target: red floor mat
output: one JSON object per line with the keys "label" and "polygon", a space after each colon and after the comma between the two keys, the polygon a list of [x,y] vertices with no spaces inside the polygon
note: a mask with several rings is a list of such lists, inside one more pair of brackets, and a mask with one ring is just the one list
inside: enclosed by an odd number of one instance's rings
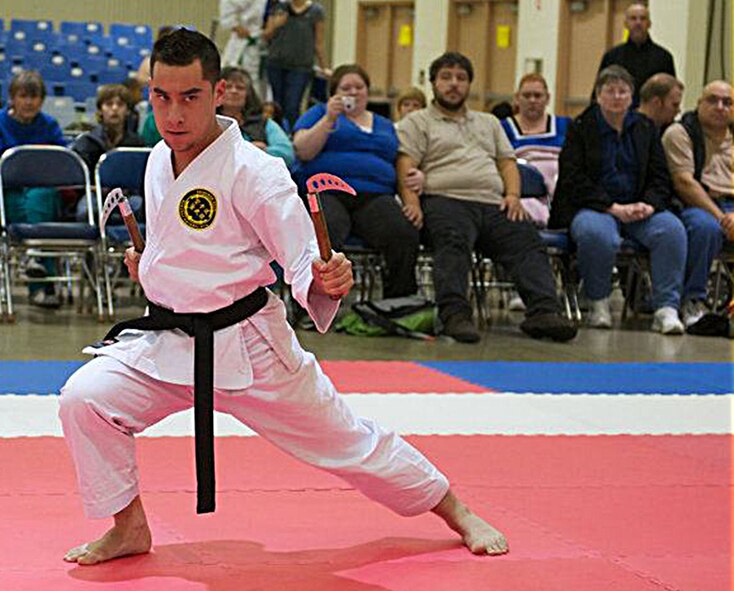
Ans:
{"label": "red floor mat", "polygon": [[197,516],[193,513],[192,442],[188,439],[139,439],[144,495],[156,543],[154,553],[86,569],[66,564],[59,559],[70,546],[99,535],[108,524],[84,520],[63,441],[54,438],[0,440],[0,463],[3,473],[0,489],[0,589],[12,591],[67,590],[203,591],[296,590],[302,591],[431,590],[576,591],[731,591],[731,438],[722,436],[556,437],[431,436],[410,438],[450,475],[458,493],[508,535],[512,553],[503,557],[473,557],[433,515],[403,519],[368,501],[333,477],[294,462],[258,438],[228,438],[218,440],[219,508],[215,515]]}

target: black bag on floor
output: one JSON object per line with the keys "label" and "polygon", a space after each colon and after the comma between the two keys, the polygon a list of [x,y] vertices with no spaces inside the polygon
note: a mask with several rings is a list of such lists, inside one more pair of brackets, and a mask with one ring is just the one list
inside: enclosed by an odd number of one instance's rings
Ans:
{"label": "black bag on floor", "polygon": [[352,311],[344,316],[335,329],[354,335],[365,336],[404,336],[424,340],[433,340],[435,321],[435,304],[431,301],[419,296],[410,296],[401,298],[392,298],[374,301],[359,302],[352,305]]}

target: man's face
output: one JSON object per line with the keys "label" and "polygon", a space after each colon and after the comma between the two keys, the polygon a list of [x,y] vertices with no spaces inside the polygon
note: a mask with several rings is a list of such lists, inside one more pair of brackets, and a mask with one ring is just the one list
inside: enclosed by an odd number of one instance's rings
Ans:
{"label": "man's face", "polygon": [[515,96],[519,113],[524,118],[532,121],[536,121],[544,116],[550,97],[543,84],[539,81],[524,82]]}
{"label": "man's face", "polygon": [[604,114],[608,116],[617,116],[622,115],[630,108],[632,101],[632,90],[628,84],[620,80],[613,80],[603,85],[597,95],[597,101]]}
{"label": "man's face", "polygon": [[437,73],[436,77],[432,85],[435,99],[439,105],[449,111],[458,111],[462,109],[469,94],[470,84],[468,72],[459,66],[442,67]]}
{"label": "man's face", "polygon": [[215,124],[215,110],[222,103],[226,82],[220,79],[214,87],[204,78],[200,60],[196,60],[187,66],[173,66],[158,62],[154,66],[149,86],[150,94],[156,126],[168,146],[176,153],[197,152],[205,147]]}
{"label": "man's face", "polygon": [[22,123],[30,123],[40,113],[43,103],[43,99],[40,95],[28,93],[20,89],[12,96],[10,101],[13,111],[13,117]]}
{"label": "man's face", "polygon": [[640,44],[647,40],[651,23],[648,9],[641,5],[636,4],[629,7],[625,13],[625,25],[629,32],[629,38],[635,43]]}
{"label": "man's face", "polygon": [[128,105],[119,97],[112,97],[101,104],[100,109],[102,124],[107,127],[122,127],[128,114]]}
{"label": "man's face", "polygon": [[660,100],[657,117],[658,123],[663,126],[666,126],[672,123],[681,110],[682,94],[682,90],[676,86],[661,100]]}
{"label": "man's face", "polygon": [[706,85],[702,96],[699,100],[697,109],[700,122],[704,125],[713,129],[722,130],[726,128],[732,121],[732,87],[723,81]]}

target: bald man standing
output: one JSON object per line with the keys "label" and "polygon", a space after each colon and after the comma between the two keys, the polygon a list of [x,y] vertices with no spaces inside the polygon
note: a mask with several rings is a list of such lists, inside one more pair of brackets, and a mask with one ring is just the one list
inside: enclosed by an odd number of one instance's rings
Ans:
{"label": "bald man standing", "polygon": [[629,6],[625,12],[625,25],[629,33],[627,42],[617,45],[606,52],[603,57],[598,72],[611,65],[619,65],[625,68],[632,76],[635,82],[635,86],[633,98],[633,108],[639,106],[639,93],[642,86],[652,75],[661,72],[676,76],[673,58],[670,52],[652,41],[649,32],[651,25],[650,12],[646,5],[638,1]]}

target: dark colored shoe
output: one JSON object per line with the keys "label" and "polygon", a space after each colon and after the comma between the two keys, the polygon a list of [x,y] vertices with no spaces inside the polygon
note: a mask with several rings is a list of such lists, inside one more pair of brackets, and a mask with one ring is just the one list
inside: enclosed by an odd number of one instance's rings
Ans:
{"label": "dark colored shoe", "polygon": [[31,258],[27,261],[25,269],[25,273],[27,277],[36,279],[45,278],[47,275],[47,271],[45,267],[35,258]]}
{"label": "dark colored shoe", "polygon": [[470,318],[460,314],[456,314],[449,317],[444,323],[442,334],[449,336],[459,342],[466,343],[475,343],[479,341],[481,337],[479,332]]}
{"label": "dark colored shoe", "polygon": [[526,318],[520,326],[521,330],[531,337],[536,339],[549,338],[555,341],[565,342],[574,338],[577,333],[577,327],[566,317],[556,313],[543,313]]}
{"label": "dark colored shoe", "polygon": [[31,294],[30,299],[31,305],[47,309],[57,309],[61,307],[61,301],[58,295],[54,293],[48,293],[41,289]]}

